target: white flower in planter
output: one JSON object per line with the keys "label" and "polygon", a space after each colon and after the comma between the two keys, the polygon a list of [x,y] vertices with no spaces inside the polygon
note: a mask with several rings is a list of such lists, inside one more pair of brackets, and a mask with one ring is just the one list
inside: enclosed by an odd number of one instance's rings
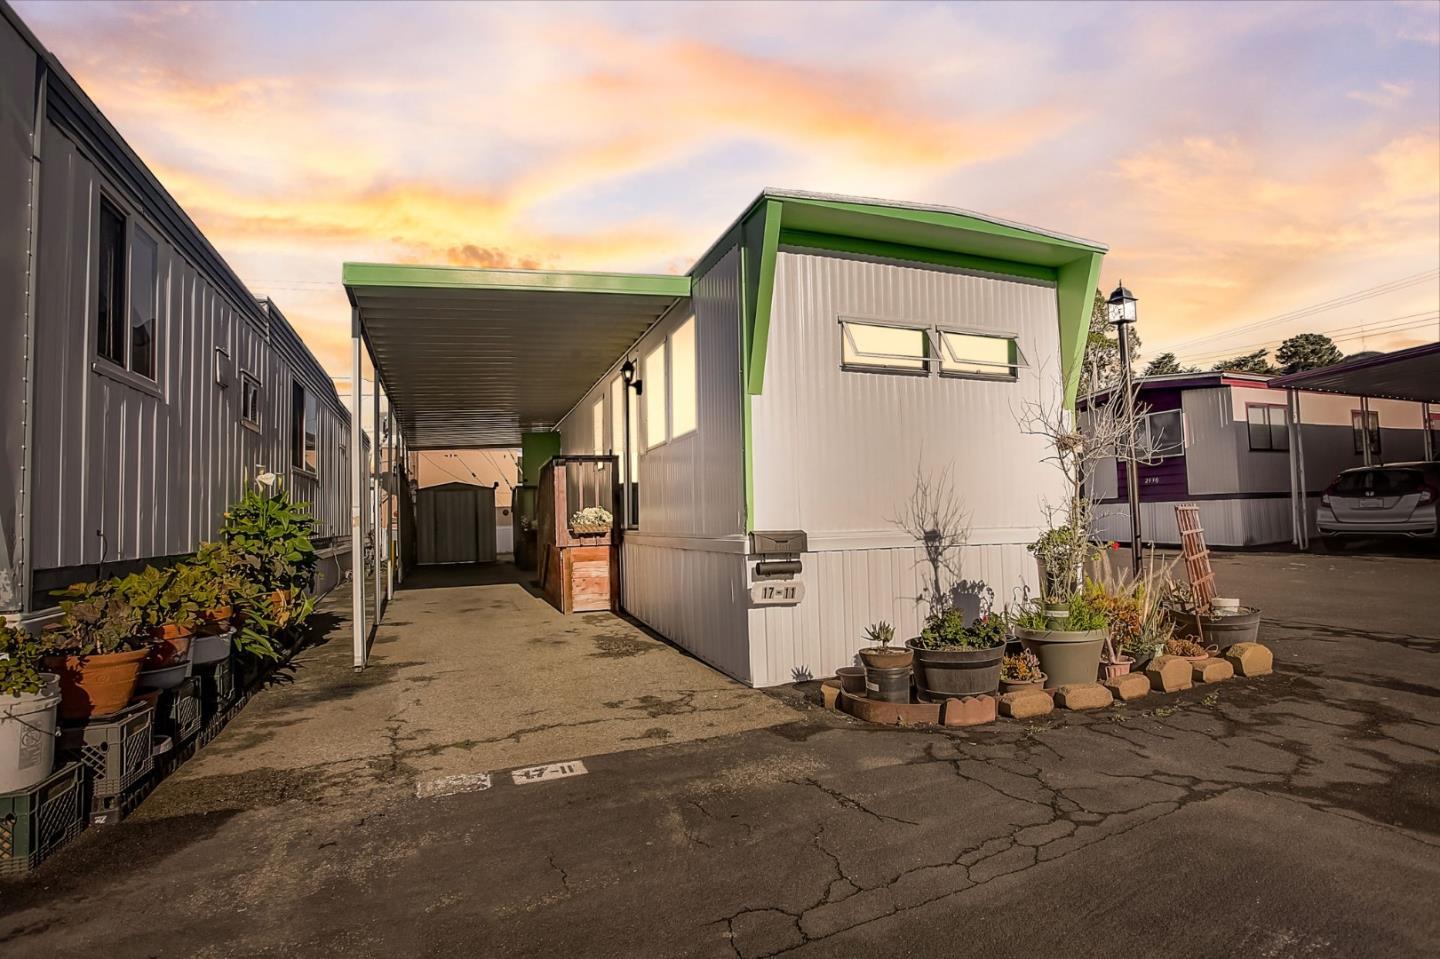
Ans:
{"label": "white flower in planter", "polygon": [[582,509],[574,513],[570,519],[570,525],[572,530],[580,532],[604,532],[610,530],[613,524],[613,515],[603,507],[594,506]]}

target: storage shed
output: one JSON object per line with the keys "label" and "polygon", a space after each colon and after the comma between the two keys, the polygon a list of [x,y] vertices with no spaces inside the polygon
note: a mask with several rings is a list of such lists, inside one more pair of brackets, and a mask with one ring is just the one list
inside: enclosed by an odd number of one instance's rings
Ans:
{"label": "storage shed", "polygon": [[342,545],[349,532],[349,420],[329,379],[273,302],[253,296],[166,190],[53,56],[42,47],[9,7],[0,3],[0,452],[0,613],[33,614],[53,605],[51,589],[188,553],[216,534],[224,510],[262,471],[281,474],[296,497],[312,503],[323,551]]}
{"label": "storage shed", "polygon": [[[1072,405],[1104,246],[956,208],[768,189],[754,201],[685,276],[564,273],[346,264],[342,275],[354,309],[355,363],[368,349],[406,449],[524,445],[529,472],[530,435],[558,432],[560,453],[616,455],[623,609],[734,678],[762,687],[827,674],[850,662],[868,623],[888,619],[901,637],[917,634],[925,609],[921,598],[936,575],[923,539],[900,519],[920,488],[950,485],[964,518],[966,544],[939,573],[944,591],[977,595],[989,589],[1001,604],[1038,578],[1026,548],[1045,524],[1044,502],[1063,496],[1058,474],[1044,463],[1045,442],[1019,428],[1020,410],[1028,402]],[[363,621],[356,624],[356,663],[364,663]]]}

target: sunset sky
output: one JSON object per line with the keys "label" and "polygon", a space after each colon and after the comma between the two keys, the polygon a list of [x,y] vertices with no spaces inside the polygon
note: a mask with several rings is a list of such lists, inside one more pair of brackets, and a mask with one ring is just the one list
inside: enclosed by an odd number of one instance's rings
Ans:
{"label": "sunset sky", "polygon": [[[957,205],[1106,242],[1105,290],[1121,277],[1138,294],[1146,357],[1168,347],[1201,364],[1309,329],[1333,331],[1347,353],[1436,340],[1440,313],[1440,2],[1238,4],[482,4],[54,3],[19,0],[15,5],[255,292],[272,295],[332,371],[347,368],[348,309],[339,281],[342,260],[683,272],[765,185]],[[1385,285],[1387,291],[1285,322],[1216,337],[1221,331]]]}

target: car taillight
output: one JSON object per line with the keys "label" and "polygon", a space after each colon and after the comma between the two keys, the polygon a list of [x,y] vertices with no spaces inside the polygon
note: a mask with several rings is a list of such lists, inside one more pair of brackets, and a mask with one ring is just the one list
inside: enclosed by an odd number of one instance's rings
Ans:
{"label": "car taillight", "polygon": [[1419,504],[1422,505],[1433,503],[1440,499],[1440,491],[1433,486],[1427,484],[1421,488],[1419,499]]}
{"label": "car taillight", "polygon": [[1331,506],[1331,498],[1336,490],[1336,485],[1332,483],[1324,490],[1321,496],[1321,504],[1327,508]]}

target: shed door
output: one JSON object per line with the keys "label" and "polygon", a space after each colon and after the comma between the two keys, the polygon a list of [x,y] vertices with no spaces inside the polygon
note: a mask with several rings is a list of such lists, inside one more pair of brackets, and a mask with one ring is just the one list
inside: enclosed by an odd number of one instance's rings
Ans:
{"label": "shed door", "polygon": [[423,488],[417,492],[416,525],[417,562],[421,565],[490,562],[495,560],[495,518],[491,491],[483,487],[457,488]]}

